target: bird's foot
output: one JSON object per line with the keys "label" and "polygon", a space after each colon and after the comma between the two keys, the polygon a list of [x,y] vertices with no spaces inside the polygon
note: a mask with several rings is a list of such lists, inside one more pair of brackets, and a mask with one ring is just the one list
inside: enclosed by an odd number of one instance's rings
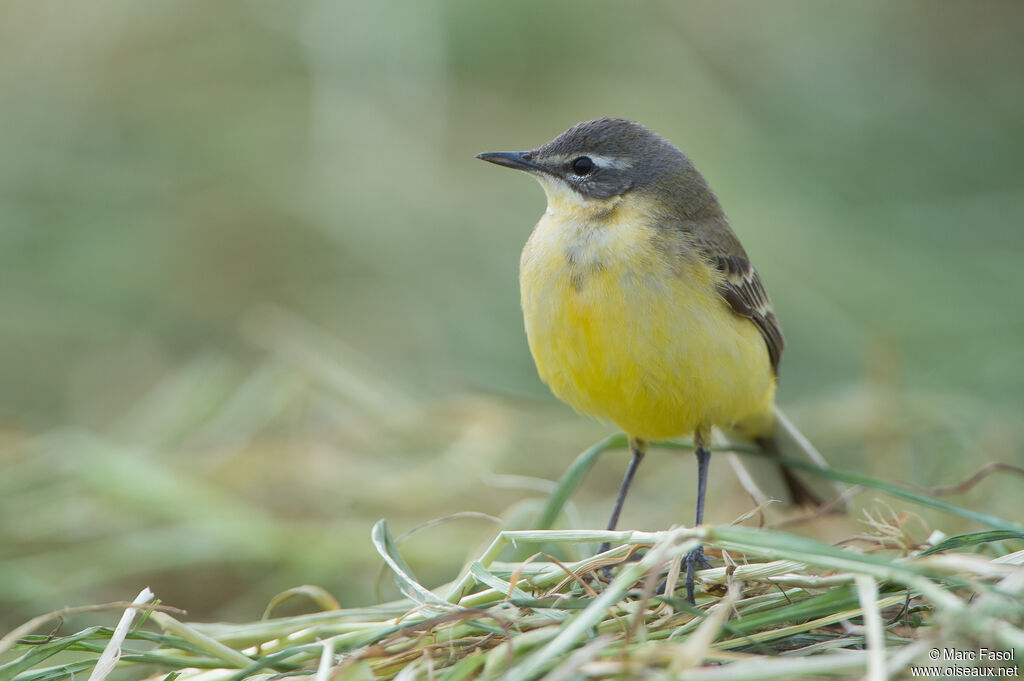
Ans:
{"label": "bird's foot", "polygon": [[687,554],[683,559],[683,564],[686,573],[685,582],[688,603],[695,606],[695,587],[694,576],[695,570],[698,566],[702,569],[712,568],[712,564],[705,558],[702,545]]}

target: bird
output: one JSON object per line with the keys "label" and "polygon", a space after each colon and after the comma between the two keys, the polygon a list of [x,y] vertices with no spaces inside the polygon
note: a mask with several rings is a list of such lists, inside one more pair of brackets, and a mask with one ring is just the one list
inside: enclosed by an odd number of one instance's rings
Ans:
{"label": "bird", "polygon": [[[695,525],[703,524],[712,426],[778,455],[795,442],[812,450],[805,453],[820,463],[824,461],[774,405],[779,366],[786,342],[762,279],[729,224],[720,202],[689,157],[673,144],[640,123],[622,118],[603,118],[577,123],[547,143],[528,151],[480,153],[476,158],[530,174],[543,186],[548,206],[530,234],[521,255],[519,281],[526,336],[539,376],[556,396],[582,413],[616,425],[628,435],[631,457],[606,529],[615,530],[631,483],[651,441],[692,436],[698,466]],[[695,603],[694,569],[710,566],[700,546],[685,557],[687,600]],[[784,467],[781,471],[793,502],[817,504],[817,495]]]}

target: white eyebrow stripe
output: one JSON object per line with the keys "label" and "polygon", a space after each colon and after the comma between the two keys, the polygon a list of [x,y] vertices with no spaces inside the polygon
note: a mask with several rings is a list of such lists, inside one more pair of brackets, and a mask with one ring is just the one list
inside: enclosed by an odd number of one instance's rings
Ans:
{"label": "white eyebrow stripe", "polygon": [[622,169],[630,167],[631,163],[623,159],[596,155],[589,155],[589,157],[598,167],[605,168],[609,168]]}
{"label": "white eyebrow stripe", "polygon": [[591,159],[595,165],[601,168],[608,168],[623,169],[631,167],[632,163],[626,160],[620,158],[597,155],[583,152],[578,154],[550,156],[545,160],[554,165],[560,165],[580,157],[585,156]]}

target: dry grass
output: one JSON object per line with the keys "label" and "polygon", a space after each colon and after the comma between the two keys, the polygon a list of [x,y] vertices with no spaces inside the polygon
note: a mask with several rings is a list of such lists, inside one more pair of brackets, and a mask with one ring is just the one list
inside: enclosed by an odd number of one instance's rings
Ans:
{"label": "dry grass", "polygon": [[[421,584],[405,562],[386,522],[376,523],[370,539],[406,598],[363,608],[341,609],[323,589],[305,586],[278,597],[262,620],[237,624],[185,623],[174,610],[142,603],[127,608],[145,613],[134,626],[117,631],[97,625],[71,635],[33,633],[63,613],[37,619],[4,638],[0,648],[18,653],[0,669],[0,681],[54,681],[79,678],[119,647],[118,678],[167,678],[209,681],[305,676],[314,679],[532,679],[627,678],[758,679],[866,675],[874,680],[905,673],[911,664],[927,664],[930,649],[976,650],[984,647],[1024,654],[1024,551],[1019,551],[1024,529],[1013,521],[991,518],[992,530],[946,537],[936,532],[926,541],[914,540],[914,514],[889,512],[882,506],[867,518],[867,532],[835,545],[777,530],[725,524],[663,531],[505,530],[450,583],[433,589]],[[556,517],[577,483],[603,450],[622,443],[615,436],[584,452],[557,485],[537,520]],[[695,608],[678,596],[679,558],[700,542],[721,566],[697,572],[700,594]],[[937,503],[932,497],[852,473],[824,470],[823,474],[928,505]],[[274,619],[271,612],[282,600],[305,597],[324,610],[313,614]],[[587,558],[576,560],[555,559],[552,547],[569,546]],[[978,520],[977,513],[942,503],[945,511]],[[602,554],[589,555],[604,540],[616,547]]]}

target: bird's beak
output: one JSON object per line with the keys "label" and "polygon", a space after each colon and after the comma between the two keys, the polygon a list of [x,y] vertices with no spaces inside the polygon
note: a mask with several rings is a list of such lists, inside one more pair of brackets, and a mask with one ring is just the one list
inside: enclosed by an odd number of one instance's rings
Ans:
{"label": "bird's beak", "polygon": [[476,158],[492,163],[510,168],[533,172],[545,172],[545,169],[532,161],[532,156],[531,152],[484,152],[476,155]]}

